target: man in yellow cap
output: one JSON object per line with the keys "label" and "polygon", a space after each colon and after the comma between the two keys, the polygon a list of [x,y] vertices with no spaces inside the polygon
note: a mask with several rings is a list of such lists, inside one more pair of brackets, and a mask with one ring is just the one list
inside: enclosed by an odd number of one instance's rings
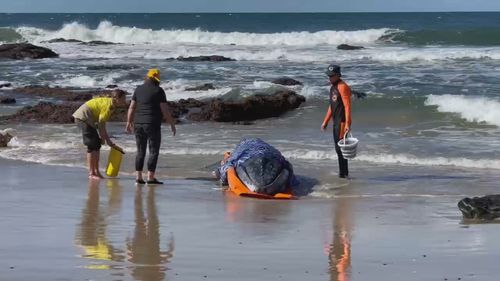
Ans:
{"label": "man in yellow cap", "polygon": [[[135,132],[137,148],[137,152],[135,164],[136,172],[136,184],[163,184],[155,178],[155,174],[161,142],[161,124],[163,120],[170,124],[173,135],[175,136],[176,132],[175,122],[168,107],[165,92],[160,86],[160,71],[157,69],[150,69],[143,84],[137,87],[132,97],[132,100],[128,112],[126,130],[130,133]],[[149,144],[149,158],[147,163],[148,173],[146,183],[143,179],[142,173],[145,159],[146,149]]]}

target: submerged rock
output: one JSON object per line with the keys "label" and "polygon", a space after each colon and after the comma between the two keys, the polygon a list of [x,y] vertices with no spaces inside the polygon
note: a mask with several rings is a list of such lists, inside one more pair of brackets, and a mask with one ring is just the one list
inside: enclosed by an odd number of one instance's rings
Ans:
{"label": "submerged rock", "polygon": [[12,86],[12,84],[10,83],[0,83],[0,89],[5,88],[13,87]]}
{"label": "submerged rock", "polygon": [[281,85],[290,86],[299,85],[303,85],[303,83],[294,79],[287,77],[280,77],[282,78],[274,79],[272,82],[272,83]]}
{"label": "submerged rock", "polygon": [[367,94],[366,93],[354,90],[351,91],[351,92],[353,96],[354,96],[358,99],[363,99],[367,97]]}
{"label": "submerged rock", "polygon": [[58,57],[58,54],[47,48],[37,46],[27,43],[17,43],[13,44],[6,44],[0,45],[0,58],[11,59],[27,59],[25,58],[36,59],[51,58]]}
{"label": "submerged rock", "polygon": [[292,91],[286,90],[281,90],[272,95],[268,95],[258,94],[247,98],[239,102],[224,101],[220,99],[216,99],[209,102],[202,107],[200,112],[191,114],[187,117],[191,120],[196,121],[236,122],[243,121],[250,121],[273,117],[277,117],[288,111],[298,108],[305,101],[305,97],[299,95]]}
{"label": "submerged rock", "polygon": [[14,104],[16,103],[16,99],[14,98],[4,97],[0,97],[0,104]]}
{"label": "submerged rock", "polygon": [[189,87],[184,90],[188,91],[203,91],[214,90],[215,88],[212,83],[207,83],[205,84],[193,87]]}
{"label": "submerged rock", "polygon": [[357,46],[345,44],[340,44],[342,45],[338,45],[337,48],[339,50],[357,50],[364,49],[364,47],[362,46]]}
{"label": "submerged rock", "polygon": [[46,41],[42,41],[42,43],[83,43],[83,41],[74,39],[57,38]]}
{"label": "submerged rock", "polygon": [[83,42],[80,44],[88,45],[92,45],[90,46],[97,45],[116,45],[117,43],[110,42],[104,41],[96,40],[94,41]]}
{"label": "submerged rock", "polygon": [[136,65],[126,64],[102,64],[98,65],[91,65],[86,67],[87,70],[108,70],[113,71],[118,69],[121,70],[131,70],[139,68],[141,68]]}
{"label": "submerged rock", "polygon": [[198,56],[182,57],[177,57],[176,60],[181,61],[196,61],[203,62],[208,61],[213,62],[232,61],[237,61],[234,59],[222,56],[216,55],[212,55],[210,56]]}

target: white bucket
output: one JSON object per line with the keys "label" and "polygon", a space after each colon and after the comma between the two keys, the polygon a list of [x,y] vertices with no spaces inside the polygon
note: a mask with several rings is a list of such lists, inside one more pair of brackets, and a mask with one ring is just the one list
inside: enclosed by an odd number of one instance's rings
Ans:
{"label": "white bucket", "polygon": [[[344,158],[348,159],[352,159],[356,157],[357,153],[357,148],[359,141],[357,138],[352,137],[352,134],[349,132],[346,132],[343,139],[338,142],[338,146],[339,146]],[[346,135],[349,133],[349,137]]]}

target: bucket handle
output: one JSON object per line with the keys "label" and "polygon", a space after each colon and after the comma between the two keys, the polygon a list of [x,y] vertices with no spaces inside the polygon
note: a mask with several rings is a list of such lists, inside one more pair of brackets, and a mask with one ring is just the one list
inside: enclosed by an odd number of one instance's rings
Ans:
{"label": "bucket handle", "polygon": [[344,145],[345,145],[345,141],[348,134],[350,134],[348,135],[352,138],[353,137],[351,131],[349,130],[350,131],[346,131],[342,140]]}

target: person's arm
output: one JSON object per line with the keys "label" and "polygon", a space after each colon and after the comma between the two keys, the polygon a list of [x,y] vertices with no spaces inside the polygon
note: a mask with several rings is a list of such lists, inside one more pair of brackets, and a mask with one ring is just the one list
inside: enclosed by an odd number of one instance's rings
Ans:
{"label": "person's arm", "polygon": [[166,94],[163,89],[160,88],[161,92],[160,93],[160,107],[163,117],[166,122],[170,124],[173,135],[174,137],[176,134],[176,129],[175,122],[174,118],[173,118],[167,102],[166,95]]}
{"label": "person's arm", "polygon": [[127,117],[126,132],[131,133],[133,132],[133,128],[134,126],[133,122],[136,108],[136,101],[133,99],[130,104],[129,109],[128,107]]}
{"label": "person's arm", "polygon": [[351,91],[350,87],[345,84],[341,84],[340,86],[339,84],[339,90],[340,96],[341,96],[345,111],[345,117],[346,123],[345,128],[345,132],[347,132],[350,130],[351,124]]}
{"label": "person's arm", "polygon": [[176,131],[175,122],[174,118],[173,118],[170,110],[167,103],[165,102],[160,103],[162,114],[166,122],[170,124],[172,132],[174,136],[176,135]]}
{"label": "person's arm", "polygon": [[102,141],[108,145],[112,147],[114,145],[110,138],[106,128],[106,123],[104,122],[99,122],[98,125],[98,129],[99,135]]}
{"label": "person's arm", "polygon": [[110,139],[106,129],[106,122],[110,119],[112,111],[112,103],[110,102],[106,99],[100,99],[98,109],[99,107],[100,111],[98,118],[97,126],[100,137],[102,141],[103,141],[110,146],[112,145],[112,141]]}
{"label": "person's arm", "polygon": [[109,106],[105,107],[101,112],[99,116],[98,125],[98,130],[101,140],[105,140],[103,141],[109,146],[118,150],[123,153],[123,149],[118,146],[112,142],[107,131],[106,127],[106,123],[111,117],[112,111],[113,113],[112,107],[112,103],[110,103]]}
{"label": "person's arm", "polygon": [[98,125],[98,130],[101,140],[104,140],[105,143],[112,148],[113,148],[119,151],[123,154],[125,153],[123,149],[119,146],[112,142],[112,141],[110,138],[106,128],[106,122],[99,122]]}
{"label": "person's arm", "polygon": [[332,107],[328,106],[328,109],[324,118],[321,128],[322,130],[326,130],[327,127],[329,122],[332,118],[332,113],[331,108]]}

